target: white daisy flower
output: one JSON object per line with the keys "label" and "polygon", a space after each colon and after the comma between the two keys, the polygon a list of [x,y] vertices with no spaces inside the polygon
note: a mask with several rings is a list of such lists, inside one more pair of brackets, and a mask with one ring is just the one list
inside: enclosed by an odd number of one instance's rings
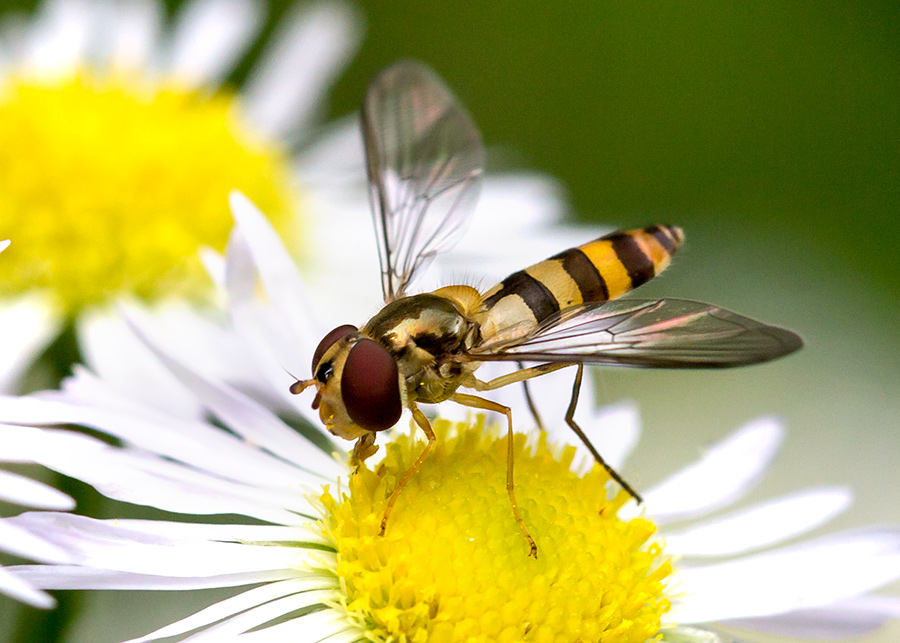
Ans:
{"label": "white daisy flower", "polygon": [[[900,576],[900,528],[884,527],[796,540],[847,508],[851,494],[844,488],[811,488],[745,509],[711,516],[737,502],[761,479],[785,436],[777,420],[761,419],[744,426],[706,452],[700,460],[646,491],[642,509],[611,487],[604,471],[582,468],[575,449],[536,435],[516,435],[516,489],[523,515],[540,547],[538,559],[530,558],[505,496],[505,444],[480,416],[467,424],[437,418],[438,444],[398,500],[384,538],[377,534],[389,491],[423,445],[396,429],[380,460],[350,476],[344,462],[347,444],[305,427],[299,418],[311,416],[306,400],[285,396],[290,379],[278,362],[305,367],[321,332],[310,318],[300,276],[270,225],[245,199],[233,199],[237,226],[229,243],[224,280],[233,328],[215,340],[226,355],[235,341],[260,360],[258,390],[270,386],[270,406],[213,377],[158,343],[156,321],[132,309],[130,326],[172,382],[205,415],[187,416],[162,397],[142,397],[81,367],[60,391],[0,400],[0,422],[22,427],[15,446],[26,457],[91,485],[109,498],[184,515],[186,520],[99,520],[67,513],[31,512],[0,522],[45,539],[65,555],[65,563],[9,568],[15,577],[40,589],[194,589],[254,586],[134,641],[187,636],[190,641],[413,641],[598,640],[614,642],[729,640],[707,628],[725,623],[758,630],[814,636],[824,628],[846,635],[868,631],[898,612],[897,601],[868,593]],[[635,441],[639,427],[633,407],[592,410],[585,404],[581,421],[613,464],[620,467]],[[53,427],[62,424],[85,425],[112,442]],[[553,386],[533,386],[538,401],[553,405]],[[213,514],[242,517],[226,525],[201,520]],[[517,418],[529,417],[518,400],[509,398]]]}
{"label": "white daisy flower", "polygon": [[[339,244],[360,261],[375,261],[359,132],[352,118],[324,129],[318,122],[326,93],[357,48],[362,29],[359,13],[340,0],[304,3],[282,20],[239,92],[225,82],[256,37],[264,21],[263,4],[253,0],[188,0],[169,25],[162,0],[45,0],[34,17],[6,20],[0,27],[0,202],[4,216],[0,235],[15,237],[17,244],[5,253],[0,292],[0,323],[6,334],[0,361],[0,391],[15,390],[22,374],[65,324],[74,320],[79,349],[90,366],[112,380],[127,367],[110,337],[127,336],[108,305],[126,296],[157,304],[161,316],[185,338],[198,332],[192,309],[209,300],[208,280],[195,256],[199,244],[222,251],[231,225],[227,205],[227,192],[239,188],[265,209],[316,287],[328,287],[344,277],[349,264],[330,250]],[[520,218],[521,241],[508,246],[517,264],[529,249],[527,233],[559,220],[563,202],[554,183],[541,175],[489,176],[480,208],[491,209],[494,223]],[[486,237],[474,230],[457,251],[467,260],[499,251],[477,243]],[[376,303],[377,287],[358,280],[359,291],[342,301],[354,302],[356,312]],[[312,207],[326,216],[304,217]],[[205,261],[221,264],[212,250]],[[337,317],[343,312],[337,304],[329,308]]]}
{"label": "white daisy flower", "polygon": [[230,226],[225,198],[236,185],[271,205],[273,217],[284,231],[301,222],[290,144],[313,135],[311,126],[324,94],[357,47],[360,29],[356,13],[338,1],[307,5],[284,22],[239,95],[223,83],[255,39],[264,21],[262,4],[248,0],[196,0],[186,3],[171,24],[166,24],[164,4],[157,0],[46,0],[33,17],[5,16],[0,34],[0,151],[3,231],[18,241],[6,254],[0,297],[0,320],[5,332],[4,351],[17,351],[0,368],[0,390],[14,389],[20,375],[66,322],[125,295],[153,301],[172,292],[200,299],[207,286],[195,256],[198,244],[224,245]]}

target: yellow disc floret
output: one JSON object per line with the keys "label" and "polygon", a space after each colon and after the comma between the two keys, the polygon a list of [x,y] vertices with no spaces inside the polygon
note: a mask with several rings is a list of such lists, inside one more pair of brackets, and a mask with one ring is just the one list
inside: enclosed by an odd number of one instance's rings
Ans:
{"label": "yellow disc floret", "polygon": [[233,95],[225,93],[209,96],[163,84],[144,87],[120,77],[100,78],[84,72],[63,79],[43,80],[6,79],[0,89],[0,237],[14,239],[16,250],[5,255],[0,295],[12,295],[34,290],[50,291],[67,314],[75,314],[86,305],[101,304],[122,293],[153,300],[165,294],[197,295],[204,284],[196,254],[201,243],[222,250],[232,223],[227,204],[229,190],[240,189],[285,227],[291,202],[284,152],[251,136],[239,120]]}
{"label": "yellow disc floret", "polygon": [[336,572],[345,596],[341,608],[372,641],[399,643],[431,643],[509,641],[608,643],[643,643],[658,636],[661,614],[670,608],[662,589],[672,567],[658,545],[649,541],[656,527],[646,519],[620,520],[615,513],[628,497],[623,493],[607,500],[607,473],[597,466],[584,477],[570,471],[574,448],[554,449],[542,437],[529,447],[524,436],[515,437],[515,488],[524,521],[538,544],[538,559],[528,557],[528,546],[514,519],[506,489],[506,439],[478,424],[473,427],[436,421],[437,445],[399,497],[383,538],[378,533],[386,501],[396,483],[423,446],[403,436],[389,445],[384,461],[372,471],[364,466],[349,479],[349,491],[334,497],[328,490],[322,497],[323,512],[322,529],[337,551]]}

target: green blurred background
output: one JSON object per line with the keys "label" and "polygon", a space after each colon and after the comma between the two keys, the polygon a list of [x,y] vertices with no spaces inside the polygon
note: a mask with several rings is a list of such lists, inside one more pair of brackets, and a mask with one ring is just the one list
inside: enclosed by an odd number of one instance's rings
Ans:
{"label": "green blurred background", "polygon": [[[471,110],[491,150],[491,170],[532,168],[556,176],[569,194],[573,219],[629,227],[664,221],[684,227],[688,242],[668,274],[642,289],[641,296],[669,295],[710,301],[800,332],[808,344],[800,354],[774,364],[728,372],[603,371],[598,378],[602,400],[637,399],[644,422],[644,437],[625,475],[644,489],[697,456],[705,446],[759,414],[778,414],[786,420],[789,436],[770,476],[750,496],[748,503],[816,484],[852,485],[857,493],[856,505],[833,524],[843,528],[875,523],[900,523],[900,323],[900,192],[900,4],[893,2],[722,2],[658,3],[560,2],[430,3],[402,0],[361,4],[367,32],[361,50],[331,95],[330,116],[342,116],[356,109],[368,80],[377,70],[401,56],[422,59],[437,70]],[[73,641],[106,641],[139,634],[212,601],[212,596],[91,595],[68,637]],[[886,642],[900,639],[900,626],[864,640]],[[275,21],[290,3],[271,3],[271,18]],[[0,6],[28,9],[33,2],[2,2]],[[249,66],[245,64],[231,80],[238,84]]]}

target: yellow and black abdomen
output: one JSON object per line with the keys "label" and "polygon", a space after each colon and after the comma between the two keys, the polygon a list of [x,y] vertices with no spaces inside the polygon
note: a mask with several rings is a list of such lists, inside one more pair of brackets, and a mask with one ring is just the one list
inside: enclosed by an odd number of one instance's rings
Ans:
{"label": "yellow and black abdomen", "polygon": [[479,316],[483,338],[487,339],[515,325],[520,331],[530,322],[536,325],[567,307],[586,302],[601,302],[618,297],[641,285],[664,270],[683,240],[683,232],[676,226],[655,225],[642,229],[615,232],[577,247],[569,249],[512,275],[484,294],[482,312]]}

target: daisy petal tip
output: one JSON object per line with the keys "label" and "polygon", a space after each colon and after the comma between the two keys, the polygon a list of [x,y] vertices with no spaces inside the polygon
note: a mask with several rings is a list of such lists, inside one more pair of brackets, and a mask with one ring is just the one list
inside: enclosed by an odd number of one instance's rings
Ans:
{"label": "daisy petal tip", "polygon": [[229,203],[236,226],[242,226],[246,227],[263,225],[269,229],[273,235],[276,234],[272,228],[266,216],[258,206],[247,196],[242,192],[238,190],[232,190],[229,194]]}
{"label": "daisy petal tip", "polygon": [[783,419],[779,416],[773,415],[765,415],[757,418],[747,423],[737,431],[741,434],[757,436],[766,442],[771,443],[775,446],[780,446],[786,434],[785,423]]}
{"label": "daisy petal tip", "polygon": [[1,252],[7,248],[8,248],[11,242],[8,238],[7,240],[4,240],[0,241],[0,252]]}
{"label": "daisy petal tip", "polygon": [[34,608],[45,610],[52,610],[56,608],[57,602],[51,595],[41,590],[29,589],[29,590],[13,592],[2,592]]}
{"label": "daisy petal tip", "polygon": [[198,251],[198,255],[202,265],[207,274],[217,287],[222,288],[225,282],[226,264],[224,256],[216,250],[208,246],[201,246]]}
{"label": "daisy petal tip", "polygon": [[855,497],[852,488],[845,486],[831,486],[822,488],[821,493],[831,498],[836,508],[836,511],[839,513],[850,507],[854,503]]}
{"label": "daisy petal tip", "polygon": [[358,42],[364,27],[364,17],[362,11],[356,6],[344,0],[320,0],[319,2],[312,3],[298,13],[297,19],[316,20],[329,24],[335,31],[339,31],[347,37],[352,37],[354,42]]}
{"label": "daisy petal tip", "polygon": [[251,208],[256,209],[255,204],[241,191],[237,189],[232,189],[228,195],[228,199],[231,210],[236,215],[241,211]]}
{"label": "daisy petal tip", "polygon": [[48,498],[40,508],[55,511],[71,511],[75,509],[77,505],[76,500],[67,494],[58,491],[54,489],[55,494],[50,498]]}

